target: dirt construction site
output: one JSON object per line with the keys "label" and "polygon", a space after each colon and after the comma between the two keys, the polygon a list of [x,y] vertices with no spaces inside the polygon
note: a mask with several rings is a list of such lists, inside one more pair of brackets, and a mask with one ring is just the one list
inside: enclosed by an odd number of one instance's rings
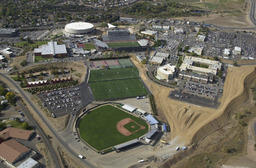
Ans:
{"label": "dirt construction site", "polygon": [[172,89],[157,84],[152,81],[147,77],[145,67],[137,62],[136,60],[132,59],[132,60],[138,69],[141,77],[148,87],[154,96],[160,119],[167,119],[171,129],[171,133],[168,138],[171,140],[178,137],[179,141],[183,142],[185,144],[191,144],[193,139],[196,134],[203,126],[216,119],[223,114],[226,108],[232,100],[242,94],[244,87],[244,81],[246,77],[250,74],[255,71],[255,66],[231,67],[229,68],[224,87],[224,91],[219,108],[217,109],[208,108],[186,103],[168,98],[169,94]]}

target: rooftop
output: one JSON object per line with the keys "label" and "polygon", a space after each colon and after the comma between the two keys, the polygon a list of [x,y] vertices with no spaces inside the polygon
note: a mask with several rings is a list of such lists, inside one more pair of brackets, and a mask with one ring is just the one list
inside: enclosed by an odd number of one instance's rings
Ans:
{"label": "rooftop", "polygon": [[4,159],[8,162],[10,163],[14,163],[24,154],[30,151],[30,149],[19,143],[15,140],[14,139],[10,139],[10,140],[5,141],[0,144],[0,157]]}
{"label": "rooftop", "polygon": [[57,42],[51,41],[49,42],[48,43],[48,44],[40,46],[39,48],[34,49],[34,53],[41,53],[41,55],[52,55],[63,54],[67,54],[67,52],[65,44],[59,45],[58,46]]}
{"label": "rooftop", "polygon": [[17,128],[10,127],[8,128],[7,128],[0,132],[0,137],[3,139],[16,138],[26,140],[28,140],[34,132],[34,131],[29,130],[25,130]]}

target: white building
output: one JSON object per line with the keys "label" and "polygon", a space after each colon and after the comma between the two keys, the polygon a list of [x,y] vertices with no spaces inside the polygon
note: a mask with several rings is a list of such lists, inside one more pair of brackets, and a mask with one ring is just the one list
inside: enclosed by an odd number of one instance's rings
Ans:
{"label": "white building", "polygon": [[234,55],[241,55],[241,47],[236,47],[238,46],[234,47],[233,52]]}
{"label": "white building", "polygon": [[205,41],[206,37],[205,35],[198,35],[197,38],[198,41],[203,42]]}
{"label": "white building", "polygon": [[157,73],[156,78],[160,80],[165,80],[169,81],[168,80],[173,78],[176,71],[176,66],[170,65],[171,64],[167,64],[163,66],[161,66],[157,69]]}
{"label": "white building", "polygon": [[197,55],[201,56],[203,51],[203,47],[191,47],[188,51],[188,52],[197,54]]}
{"label": "white building", "polygon": [[153,36],[157,34],[157,31],[147,30],[143,31],[141,31],[141,35],[142,34],[150,36]]}
{"label": "white building", "polygon": [[139,45],[142,47],[144,47],[148,45],[149,43],[150,42],[146,39],[140,39],[142,40],[138,40]]}
{"label": "white building", "polygon": [[80,36],[87,33],[91,32],[94,28],[94,25],[90,23],[86,22],[72,22],[74,23],[70,23],[65,26],[64,33],[67,36]]}
{"label": "white building", "polygon": [[[211,74],[216,75],[218,70],[220,70],[222,65],[219,61],[215,61],[207,59],[198,58],[198,57],[185,56],[185,57],[181,66],[180,65],[180,70],[183,71],[192,70],[194,72],[206,74]],[[208,68],[195,66],[194,63],[198,63],[203,64],[208,66]]]}
{"label": "white building", "polygon": [[184,34],[184,30],[181,28],[174,28],[174,33],[177,34]]}

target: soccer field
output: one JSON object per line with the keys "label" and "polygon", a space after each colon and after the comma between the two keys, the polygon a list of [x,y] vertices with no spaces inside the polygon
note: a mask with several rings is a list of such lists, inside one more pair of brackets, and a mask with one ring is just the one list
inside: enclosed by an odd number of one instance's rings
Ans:
{"label": "soccer field", "polygon": [[90,72],[90,77],[89,82],[103,81],[108,80],[122,79],[131,78],[138,78],[139,76],[139,74],[136,68],[134,67],[132,68],[126,68],[110,69],[92,70]]}
{"label": "soccer field", "polygon": [[147,95],[147,91],[143,83],[140,79],[138,70],[134,66],[129,68],[107,69],[95,70],[91,70],[90,72],[89,85],[92,91],[94,98],[101,101],[106,100],[114,100],[119,99],[128,98]]}
{"label": "soccer field", "polygon": [[98,100],[112,100],[117,99],[134,97],[138,96],[142,96],[147,95],[147,92],[145,87],[141,81],[139,80],[141,79],[123,79],[121,80],[115,80],[96,82],[90,83],[90,86],[93,93],[95,99]]}
{"label": "soccer field", "polygon": [[[79,121],[78,125],[79,131],[81,138],[94,148],[99,151],[125,142],[139,137],[147,133],[149,128],[147,123],[144,120],[127,113],[122,110],[111,105],[103,105],[91,111],[87,114]],[[120,133],[117,128],[118,123],[124,119],[128,118],[132,121],[124,125],[127,129],[131,130],[132,134],[128,136],[126,136]]]}

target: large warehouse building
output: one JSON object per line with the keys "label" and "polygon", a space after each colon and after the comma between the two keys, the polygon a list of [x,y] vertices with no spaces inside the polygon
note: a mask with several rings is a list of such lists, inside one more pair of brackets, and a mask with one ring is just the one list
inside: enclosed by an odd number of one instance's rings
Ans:
{"label": "large warehouse building", "polygon": [[94,25],[90,23],[86,22],[72,22],[74,23],[70,23],[65,26],[64,33],[66,36],[70,36],[73,37],[77,36],[81,36],[92,31],[94,29]]}

